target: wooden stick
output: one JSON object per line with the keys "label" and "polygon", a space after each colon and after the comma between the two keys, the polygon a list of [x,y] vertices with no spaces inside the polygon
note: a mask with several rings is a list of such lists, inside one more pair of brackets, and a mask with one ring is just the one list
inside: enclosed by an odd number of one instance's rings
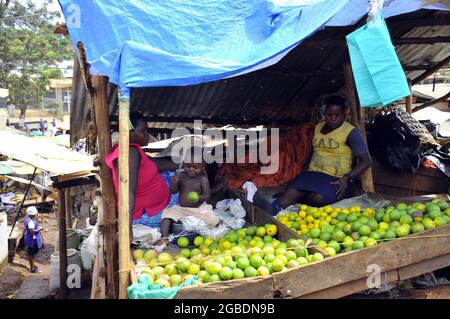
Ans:
{"label": "wooden stick", "polygon": [[130,253],[130,274],[131,282],[132,284],[136,284],[138,282],[137,275],[135,269],[135,265],[132,257]]}
{"label": "wooden stick", "polygon": [[111,133],[107,92],[108,78],[101,76],[93,76],[92,81],[94,88],[94,106],[97,131],[98,158],[100,162],[100,177],[101,183],[102,203],[104,215],[103,221],[98,221],[104,225],[104,230],[106,263],[107,297],[111,299],[117,298],[115,275],[117,271],[114,266],[116,243],[115,237],[116,231],[115,219],[117,215],[115,193],[112,172],[110,168],[106,165],[105,158],[112,148],[111,141]]}
{"label": "wooden stick", "polygon": [[83,43],[80,40],[77,44],[77,47],[79,51],[80,62],[80,67],[82,74],[82,78],[85,85],[85,87],[91,97],[94,95],[94,89],[91,80],[89,70],[89,65],[87,61],[86,55]]}
{"label": "wooden stick", "polygon": [[[355,86],[354,81],[353,75],[350,63],[346,62],[344,65],[344,69],[345,81],[347,89],[347,102],[351,111],[351,120],[352,124],[360,130],[363,137],[366,141],[366,135],[364,123],[365,117],[365,111],[360,109],[359,104],[357,101],[357,94]],[[361,175],[361,184],[363,191],[374,193],[374,187],[372,173],[372,169],[370,168]]]}
{"label": "wooden stick", "polygon": [[439,144],[444,145],[450,144],[450,138],[445,138],[447,139],[438,140]]}
{"label": "wooden stick", "polygon": [[127,290],[129,283],[130,237],[129,198],[129,115],[129,97],[120,95],[119,98],[119,199],[118,203],[119,215],[118,217],[119,221],[119,299],[127,299]]}
{"label": "wooden stick", "polygon": [[450,98],[450,90],[448,93],[441,97],[425,103],[419,106],[415,107],[412,111],[413,112],[415,112],[438,103],[446,100]]}
{"label": "wooden stick", "polygon": [[59,240],[59,286],[60,284],[59,293],[59,299],[67,299],[67,287],[66,283],[67,277],[67,242],[66,233],[65,200],[65,191],[59,188],[58,193],[58,208]]}
{"label": "wooden stick", "polygon": [[66,224],[67,228],[71,228],[72,226],[71,210],[72,206],[71,203],[70,188],[68,189],[66,189],[64,193],[65,193],[65,208],[66,220]]}
{"label": "wooden stick", "polygon": [[100,232],[96,240],[96,256],[94,262],[93,276],[92,280],[91,295],[91,299],[105,299],[105,291],[106,285],[104,276],[99,272],[104,268],[103,247],[103,237]]}
{"label": "wooden stick", "polygon": [[412,81],[412,85],[416,84],[420,82],[437,71],[445,66],[450,63],[450,55],[440,62],[436,64],[432,67],[414,79]]}

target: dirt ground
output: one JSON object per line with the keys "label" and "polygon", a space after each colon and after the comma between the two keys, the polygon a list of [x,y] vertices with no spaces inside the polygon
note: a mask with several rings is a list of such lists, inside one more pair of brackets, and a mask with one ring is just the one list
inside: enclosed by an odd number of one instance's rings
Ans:
{"label": "dirt ground", "polygon": [[[29,273],[29,268],[30,268],[25,249],[18,248],[17,252],[13,261],[4,269],[0,275],[0,299],[10,298],[14,298],[23,293],[18,290],[23,282],[30,277],[37,277],[42,279],[40,284],[35,287],[32,286],[28,288],[37,291],[28,291],[29,296],[40,296],[44,297],[48,295],[49,280],[51,269],[50,262],[52,254],[54,250],[54,240],[57,229],[57,224],[55,214],[43,214],[47,217],[39,221],[39,225],[44,229],[42,233],[44,240],[44,246],[35,257],[36,264],[40,271],[41,272],[35,274]],[[22,219],[16,224],[21,227]],[[46,287],[47,287],[47,291],[41,291]]]}
{"label": "dirt ground", "polygon": [[[54,251],[58,227],[56,216],[56,207],[54,207],[54,211],[49,213],[39,214],[38,224],[43,230],[42,234],[44,243],[44,247],[39,251],[35,258],[35,262],[40,271],[34,274],[29,272],[30,267],[27,257],[26,250],[22,247],[18,246],[13,262],[3,269],[0,275],[0,299],[32,299],[55,298],[56,294],[49,294],[49,286],[51,271],[51,256]],[[70,292],[69,298],[86,298],[89,294],[90,289],[86,283],[82,283],[82,289],[75,289]],[[86,228],[86,218],[90,216],[84,212],[79,218],[75,228],[82,229]],[[88,206],[81,210],[85,212],[90,203],[91,191],[85,191],[82,206]],[[8,225],[11,225],[14,217],[11,213],[8,217]],[[23,217],[17,222],[16,227],[23,227]]]}
{"label": "dirt ground", "polygon": [[[54,116],[53,116],[47,112],[43,112],[42,110],[29,109],[31,110],[27,110],[25,117],[25,121],[29,122],[33,122],[38,121],[42,118],[48,122],[46,123],[49,123],[53,120]],[[70,115],[68,114],[64,114],[62,119],[57,119],[58,123],[58,126],[68,129],[70,128]],[[20,111],[16,109],[14,116],[9,119],[10,121],[14,123],[18,122],[20,115]]]}

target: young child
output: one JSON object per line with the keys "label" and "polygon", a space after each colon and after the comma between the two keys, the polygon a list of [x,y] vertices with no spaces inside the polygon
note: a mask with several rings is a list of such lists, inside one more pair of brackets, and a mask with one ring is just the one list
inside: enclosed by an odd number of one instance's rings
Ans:
{"label": "young child", "polygon": [[42,247],[43,243],[42,238],[40,233],[41,229],[39,227],[36,218],[38,212],[35,206],[31,206],[26,209],[27,215],[24,221],[25,231],[25,243],[27,250],[28,258],[30,266],[30,273],[37,273],[39,270],[37,266],[35,266],[34,259],[35,256]]}
{"label": "young child", "polygon": [[193,216],[205,221],[208,226],[215,226],[219,223],[219,219],[215,215],[212,206],[206,203],[210,198],[210,185],[207,177],[205,173],[205,165],[202,156],[202,149],[193,147],[187,155],[184,165],[184,172],[178,173],[172,177],[171,182],[170,189],[173,194],[179,192],[179,201],[180,205],[175,205],[164,210],[161,217],[161,234],[163,238],[168,236],[173,221],[179,221],[182,217]]}

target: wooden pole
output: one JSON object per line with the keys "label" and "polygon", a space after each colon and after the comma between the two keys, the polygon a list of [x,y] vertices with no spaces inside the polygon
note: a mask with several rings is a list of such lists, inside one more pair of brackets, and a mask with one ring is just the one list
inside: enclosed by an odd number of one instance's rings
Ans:
{"label": "wooden pole", "polygon": [[65,201],[65,205],[66,223],[66,227],[68,228],[72,228],[71,209],[72,209],[70,192],[70,188],[69,188],[64,191],[65,196],[64,201]]}
{"label": "wooden pole", "polygon": [[129,97],[120,95],[119,98],[119,198],[118,203],[119,217],[119,274],[119,299],[127,299],[127,291],[130,281],[129,271],[130,271],[129,263],[130,259],[130,239],[129,198],[129,114]]}
{"label": "wooden pole", "polygon": [[60,285],[59,292],[59,299],[67,299],[67,283],[66,285],[67,277],[67,249],[66,226],[65,203],[65,191],[62,189],[58,189],[58,206],[59,238],[59,281]]}
{"label": "wooden pole", "polygon": [[[366,135],[364,123],[365,119],[365,111],[360,109],[357,99],[357,94],[355,86],[354,81],[353,75],[350,63],[346,62],[344,65],[344,72],[347,95],[347,102],[349,106],[351,113],[351,120],[352,124],[359,129],[361,133],[365,140],[367,140]],[[361,181],[363,191],[374,193],[374,187],[372,173],[372,169],[370,168],[361,175]]]}
{"label": "wooden pole", "polygon": [[411,81],[408,77],[408,84],[410,92],[409,96],[406,97],[406,112],[410,114],[412,113],[412,94],[411,85]]}
{"label": "wooden pole", "polygon": [[114,266],[115,262],[116,242],[115,238],[116,230],[115,219],[117,215],[116,210],[116,202],[112,171],[106,164],[105,157],[110,151],[112,147],[111,136],[111,130],[109,118],[109,111],[107,91],[108,79],[103,76],[92,76],[92,82],[94,89],[94,98],[93,96],[96,123],[97,127],[97,135],[98,157],[100,164],[100,173],[103,213],[104,237],[105,242],[104,246],[106,258],[106,273],[107,283],[106,294],[108,298],[113,299],[117,298],[115,275],[117,271]]}

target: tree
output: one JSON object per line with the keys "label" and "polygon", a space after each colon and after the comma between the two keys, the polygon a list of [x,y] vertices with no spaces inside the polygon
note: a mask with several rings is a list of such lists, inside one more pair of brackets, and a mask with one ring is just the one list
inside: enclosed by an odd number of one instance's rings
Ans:
{"label": "tree", "polygon": [[50,0],[43,0],[40,8],[30,1],[6,0],[0,0],[0,87],[9,88],[10,94],[7,101],[22,110],[20,116],[24,116],[28,106],[41,105],[45,89],[51,78],[58,78],[62,77],[61,71],[55,67],[56,63],[73,58],[70,40],[53,33],[54,26],[49,22],[60,15],[56,12],[48,12],[47,7]]}

